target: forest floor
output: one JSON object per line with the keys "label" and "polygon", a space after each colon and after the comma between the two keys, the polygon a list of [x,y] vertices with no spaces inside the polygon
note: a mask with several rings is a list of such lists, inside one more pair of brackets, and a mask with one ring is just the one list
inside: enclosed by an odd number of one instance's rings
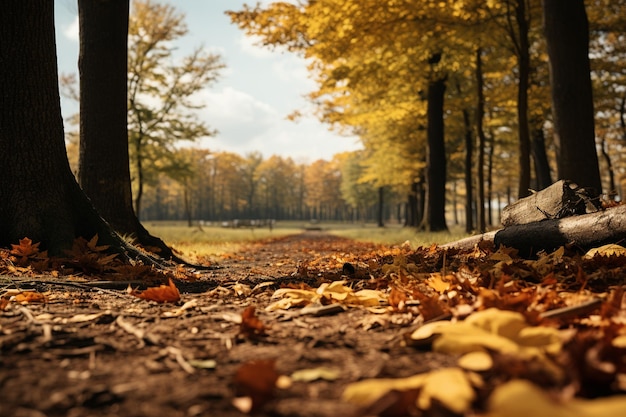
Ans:
{"label": "forest floor", "polygon": [[39,272],[32,251],[16,248],[5,250],[0,263],[0,416],[28,417],[51,416],[277,416],[453,416],[457,415],[524,416],[616,416],[626,409],[626,311],[623,291],[626,281],[626,256],[608,252],[585,257],[568,248],[530,260],[519,259],[513,250],[495,251],[487,245],[463,252],[433,248],[384,247],[336,237],[320,232],[307,232],[246,245],[237,253],[225,255],[209,270],[171,272],[181,300],[169,304],[138,298],[148,285],[168,293],[153,277],[137,279],[138,272],[120,267],[109,273],[101,264],[111,260],[100,253],[101,273],[79,273],[81,262],[45,266],[50,272]]}

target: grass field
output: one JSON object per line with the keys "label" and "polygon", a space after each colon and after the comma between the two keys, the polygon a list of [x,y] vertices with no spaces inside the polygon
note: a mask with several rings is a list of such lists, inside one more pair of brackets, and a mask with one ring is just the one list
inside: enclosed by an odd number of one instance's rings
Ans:
{"label": "grass field", "polygon": [[420,232],[394,224],[379,229],[375,224],[361,224],[334,222],[309,223],[293,221],[276,222],[270,231],[269,227],[257,228],[226,228],[218,226],[201,226],[197,225],[190,227],[185,222],[163,221],[147,221],[143,224],[151,233],[161,238],[167,243],[185,255],[197,257],[207,257],[218,256],[222,254],[236,252],[239,245],[271,238],[300,233],[307,229],[318,229],[339,236],[353,239],[359,241],[365,241],[391,245],[397,245],[408,241],[412,247],[428,246],[434,243],[443,243],[460,239],[466,236],[462,229],[453,227],[450,232],[430,233]]}

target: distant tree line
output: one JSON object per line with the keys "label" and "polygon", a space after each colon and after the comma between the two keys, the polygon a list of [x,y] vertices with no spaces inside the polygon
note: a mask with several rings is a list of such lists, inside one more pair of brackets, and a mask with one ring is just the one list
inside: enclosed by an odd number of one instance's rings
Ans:
{"label": "distant tree line", "polygon": [[405,221],[404,199],[387,188],[379,192],[372,183],[362,183],[353,173],[358,167],[360,151],[337,154],[331,161],[319,160],[309,163],[297,163],[290,157],[271,156],[265,160],[257,151],[243,156],[228,152],[211,152],[205,149],[190,149],[179,149],[179,160],[186,164],[188,175],[182,178],[173,178],[163,174],[144,191],[144,202],[140,214],[141,220],[186,220],[191,223],[197,220],[217,222],[238,220],[325,220],[356,222],[377,222],[383,224],[389,221],[398,222]]}

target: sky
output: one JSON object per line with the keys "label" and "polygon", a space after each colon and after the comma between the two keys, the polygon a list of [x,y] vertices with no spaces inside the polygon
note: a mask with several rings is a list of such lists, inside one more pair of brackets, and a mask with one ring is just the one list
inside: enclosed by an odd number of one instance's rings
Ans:
{"label": "sky", "polygon": [[[215,151],[228,151],[243,155],[255,151],[261,152],[265,158],[275,155],[292,158],[298,162],[312,162],[318,159],[330,160],[334,154],[362,148],[357,138],[343,136],[330,131],[312,115],[312,106],[304,96],[315,89],[315,82],[308,78],[305,59],[286,52],[275,52],[257,45],[230,21],[229,17],[223,13],[227,10],[241,10],[244,3],[254,5],[257,0],[159,0],[173,5],[185,15],[189,33],[175,43],[181,54],[188,53],[198,46],[202,46],[212,53],[220,54],[226,66],[218,82],[199,93],[197,98],[207,106],[199,112],[199,117],[219,133],[215,136],[204,139],[195,145]],[[76,0],[55,1],[57,49],[60,73],[77,74],[78,48],[78,21]],[[62,98],[62,111],[65,118],[77,112],[78,105]],[[299,109],[305,115],[296,122],[288,121],[286,116]],[[271,0],[262,0],[261,4],[269,4]]]}

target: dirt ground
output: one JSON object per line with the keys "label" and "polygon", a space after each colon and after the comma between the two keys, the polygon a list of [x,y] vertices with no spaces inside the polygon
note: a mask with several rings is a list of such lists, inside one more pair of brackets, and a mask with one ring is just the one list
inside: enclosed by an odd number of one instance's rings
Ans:
{"label": "dirt ground", "polygon": [[[364,308],[314,309],[306,314],[300,309],[265,311],[275,290],[284,286],[317,288],[321,283],[344,279],[357,289],[372,281],[370,265],[374,256],[379,263],[394,262],[392,257],[385,259],[385,249],[378,246],[358,243],[317,232],[306,233],[250,245],[220,260],[217,269],[199,271],[195,281],[178,282],[182,300],[175,304],[160,304],[130,296],[126,290],[127,283],[91,277],[87,280],[51,276],[27,277],[0,276],[0,288],[46,292],[46,303],[11,304],[0,313],[0,416],[28,417],[51,416],[244,416],[246,397],[254,399],[254,414],[264,416],[351,416],[372,414],[342,400],[341,396],[347,384],[366,378],[404,377],[454,364],[456,357],[407,346],[404,336],[416,327],[416,314],[376,315]],[[241,327],[242,315],[251,306],[255,307],[258,326]],[[427,415],[442,417],[450,414],[444,409],[433,408]],[[274,387],[278,375],[291,376],[279,389]],[[313,370],[313,377],[302,376],[302,370]]]}

